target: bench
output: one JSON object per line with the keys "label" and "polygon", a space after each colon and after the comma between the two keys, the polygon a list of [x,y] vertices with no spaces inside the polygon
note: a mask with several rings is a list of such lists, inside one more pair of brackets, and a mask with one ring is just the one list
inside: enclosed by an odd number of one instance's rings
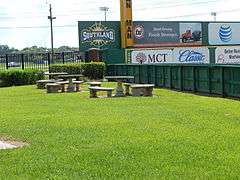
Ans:
{"label": "bench", "polygon": [[61,82],[57,82],[55,83],[61,85],[61,88],[62,92],[65,92],[65,85],[69,83],[68,81],[59,81]]}
{"label": "bench", "polygon": [[97,87],[95,86],[100,87],[101,87],[101,82],[88,82],[89,86],[92,87]]}
{"label": "bench", "polygon": [[146,96],[150,96],[154,95],[152,93],[154,86],[154,84],[134,84],[130,85],[130,86],[132,90],[132,96],[143,96],[141,95]]}
{"label": "bench", "polygon": [[76,86],[76,91],[79,92],[80,90],[80,84],[83,84],[85,82],[83,81],[73,81],[73,84],[77,85]]}
{"label": "bench", "polygon": [[124,84],[125,90],[125,95],[128,96],[130,95],[130,88],[131,84],[130,83],[126,83]]}
{"label": "bench", "polygon": [[59,91],[63,92],[62,89],[62,85],[61,85],[57,83],[47,83],[46,85],[47,93],[58,93]]}
{"label": "bench", "polygon": [[[63,92],[65,92],[65,85],[69,85],[69,81],[62,81],[58,82],[55,82],[60,85],[61,85],[62,91]],[[84,83],[84,81],[73,81],[73,83],[76,87],[76,91],[77,93],[80,89],[80,84]]]}
{"label": "bench", "polygon": [[47,83],[55,83],[56,81],[57,80],[53,80],[49,79],[51,80],[40,80],[36,81],[37,88],[40,89],[44,89],[47,87],[45,87]]}
{"label": "bench", "polygon": [[114,88],[101,87],[98,87],[94,86],[96,87],[89,87],[90,93],[90,98],[97,98],[98,97],[97,94],[98,91],[106,91],[107,93],[107,97],[112,97],[112,90],[113,92]]}

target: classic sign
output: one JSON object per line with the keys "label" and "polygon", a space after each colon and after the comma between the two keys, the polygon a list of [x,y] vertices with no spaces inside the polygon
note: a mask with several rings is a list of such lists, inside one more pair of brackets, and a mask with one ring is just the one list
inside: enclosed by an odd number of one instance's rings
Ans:
{"label": "classic sign", "polygon": [[175,48],[173,51],[173,56],[175,60],[179,63],[193,63],[197,64],[206,63],[210,63],[209,55],[209,51],[208,48],[204,47],[198,47],[194,48]]}
{"label": "classic sign", "polygon": [[240,64],[240,47],[237,47],[231,46],[229,47],[220,47],[216,48],[215,55],[215,63],[218,64]]}
{"label": "classic sign", "polygon": [[81,42],[84,43],[89,43],[94,46],[100,47],[105,45],[107,44],[115,41],[115,33],[113,29],[109,29],[108,27],[103,25],[104,24],[98,23],[94,23],[93,25],[86,29],[83,29],[81,32]]}

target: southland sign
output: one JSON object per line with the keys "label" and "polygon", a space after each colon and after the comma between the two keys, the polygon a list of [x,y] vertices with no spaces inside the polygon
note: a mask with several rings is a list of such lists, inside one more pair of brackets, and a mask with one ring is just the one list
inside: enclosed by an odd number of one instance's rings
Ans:
{"label": "southland sign", "polygon": [[81,32],[81,43],[91,43],[89,44],[97,47],[101,47],[115,41],[115,31],[112,29],[107,28],[109,27],[102,25],[104,24],[98,23],[94,23],[93,25],[86,29],[83,29]]}
{"label": "southland sign", "polygon": [[215,52],[215,58],[216,64],[240,64],[240,47],[235,47],[232,46],[228,47],[218,47]]}
{"label": "southland sign", "polygon": [[210,62],[209,59],[209,52],[208,48],[174,48],[173,50],[171,49],[153,49],[137,50],[133,50],[131,53],[131,59],[127,61],[131,62],[129,63],[140,64],[166,64],[170,63],[185,64],[205,64]]}

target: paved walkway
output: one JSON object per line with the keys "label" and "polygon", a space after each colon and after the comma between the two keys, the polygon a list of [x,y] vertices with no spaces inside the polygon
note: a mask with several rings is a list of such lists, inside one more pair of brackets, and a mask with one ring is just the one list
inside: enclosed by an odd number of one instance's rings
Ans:
{"label": "paved walkway", "polygon": [[1,141],[0,142],[0,149],[10,149],[17,148],[17,146],[11,144]]}

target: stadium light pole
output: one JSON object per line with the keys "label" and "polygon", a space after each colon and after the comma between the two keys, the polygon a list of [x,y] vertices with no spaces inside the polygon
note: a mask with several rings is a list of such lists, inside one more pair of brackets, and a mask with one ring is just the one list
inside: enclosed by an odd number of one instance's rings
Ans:
{"label": "stadium light pole", "polygon": [[50,21],[51,35],[51,52],[52,56],[51,59],[53,63],[54,51],[53,36],[53,20],[57,18],[55,17],[53,17],[52,14],[52,7],[50,3],[49,6],[49,10],[50,16],[49,14],[48,18]]}
{"label": "stadium light pole", "polygon": [[212,17],[213,15],[214,21],[216,21],[216,19],[217,13],[215,12],[211,12]]}
{"label": "stadium light pole", "polygon": [[109,9],[110,8],[105,6],[103,7],[98,8],[101,9],[99,10],[104,12],[104,18],[106,23],[107,19],[107,12]]}

